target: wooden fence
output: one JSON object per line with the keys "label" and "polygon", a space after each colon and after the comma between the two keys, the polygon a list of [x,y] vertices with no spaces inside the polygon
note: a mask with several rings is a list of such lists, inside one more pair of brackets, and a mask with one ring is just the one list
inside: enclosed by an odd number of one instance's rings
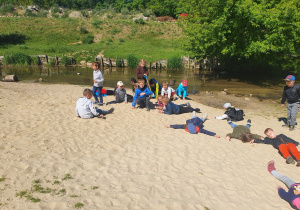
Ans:
{"label": "wooden fence", "polygon": [[[182,65],[184,68],[197,70],[195,69],[204,70],[211,70],[219,68],[220,64],[216,57],[211,59],[200,59],[187,57],[183,56],[181,60],[182,61]],[[98,61],[102,67],[117,67],[117,59],[119,63],[119,67],[123,68],[127,66],[127,59],[119,58],[112,58],[106,57],[108,58],[100,57],[102,58],[95,57],[95,61]],[[53,57],[46,55],[37,55],[34,57],[38,57],[40,65],[41,64],[46,64],[52,61],[54,65],[59,65],[61,58],[57,57],[56,55]],[[150,69],[150,70],[154,69],[154,70],[167,68],[167,64],[168,60],[166,59],[162,59],[164,60],[157,60],[154,62],[147,62],[146,60],[146,64]],[[81,62],[77,64],[84,65],[91,65],[91,62]],[[4,56],[0,56],[0,62],[3,62],[4,58]],[[73,57],[69,57],[71,60],[72,65],[73,63]]]}

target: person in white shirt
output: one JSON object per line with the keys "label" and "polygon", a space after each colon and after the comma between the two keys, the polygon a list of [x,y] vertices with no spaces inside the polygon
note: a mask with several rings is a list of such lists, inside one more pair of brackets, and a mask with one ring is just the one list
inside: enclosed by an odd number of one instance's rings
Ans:
{"label": "person in white shirt", "polygon": [[105,111],[94,107],[92,102],[91,100],[93,92],[89,89],[85,89],[83,92],[83,97],[82,97],[77,100],[76,107],[76,116],[85,119],[89,119],[95,117],[103,118],[104,116],[104,115],[112,113],[114,110],[114,108],[109,109],[111,110]]}
{"label": "person in white shirt", "polygon": [[[95,100],[94,104],[103,105],[103,101],[102,90],[103,86],[104,78],[99,68],[100,66],[99,62],[94,62],[92,63],[93,73],[93,78],[94,82],[93,89],[93,95],[95,99]],[[97,97],[96,93],[98,90],[98,97]],[[99,96],[100,101],[100,103],[98,99],[98,98]]]}
{"label": "person in white shirt", "polygon": [[169,99],[173,98],[173,97],[175,94],[175,90],[169,86],[168,87],[168,83],[169,82],[165,81],[163,82],[163,86],[161,90],[161,95],[164,97],[168,97]]}

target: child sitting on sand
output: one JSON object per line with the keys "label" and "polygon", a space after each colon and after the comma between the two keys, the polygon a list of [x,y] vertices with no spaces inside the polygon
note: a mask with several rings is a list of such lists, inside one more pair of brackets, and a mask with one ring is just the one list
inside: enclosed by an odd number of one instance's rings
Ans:
{"label": "child sitting on sand", "polygon": [[132,104],[132,109],[134,109],[136,104],[138,104],[141,108],[146,107],[147,111],[150,111],[149,104],[150,104],[150,100],[149,96],[153,94],[153,92],[149,90],[150,89],[146,86],[145,85],[145,81],[143,79],[139,79],[138,82],[139,85],[135,92],[135,93]]}
{"label": "child sitting on sand", "polygon": [[222,116],[216,117],[215,118],[215,119],[219,119],[221,120],[229,118],[233,121],[240,121],[244,119],[244,114],[243,110],[235,109],[237,108],[232,107],[230,103],[225,103],[223,106],[226,111],[225,112]]}
{"label": "child sitting on sand", "polygon": [[251,121],[250,119],[247,120],[247,124],[246,126],[242,125],[239,125],[233,124],[230,118],[228,118],[227,121],[229,125],[233,128],[233,133],[230,133],[226,135],[226,140],[231,140],[229,139],[233,138],[237,139],[242,140],[243,143],[250,142],[251,139],[255,138],[259,139],[257,138],[265,139],[261,136],[256,134],[252,134],[250,133]]}
{"label": "child sitting on sand", "polygon": [[175,90],[169,86],[168,87],[168,83],[169,82],[165,81],[163,82],[163,86],[161,90],[161,95],[165,97],[168,97],[169,99],[173,99],[173,97],[175,94]]}
{"label": "child sitting on sand", "polygon": [[195,109],[191,107],[191,106],[189,102],[185,103],[187,104],[177,105],[170,101],[168,97],[163,97],[162,102],[164,104],[165,108],[165,110],[159,110],[159,113],[162,113],[170,115],[171,114],[177,114],[193,112],[193,111],[198,112],[201,110],[198,108]]}
{"label": "child sitting on sand", "polygon": [[281,175],[280,173],[276,171],[276,169],[274,165],[275,164],[274,161],[269,161],[268,166],[268,171],[277,179],[284,183],[289,189],[287,193],[281,186],[277,186],[278,193],[281,198],[285,200],[295,209],[300,209],[300,183],[296,183],[288,177],[286,176]]}
{"label": "child sitting on sand", "polygon": [[161,88],[162,88],[160,83],[153,78],[152,79],[151,78],[149,82],[151,90],[154,94],[155,96],[156,99],[161,93]]}
{"label": "child sitting on sand", "polygon": [[184,98],[188,95],[187,90],[188,86],[187,85],[187,80],[183,80],[179,85],[177,89],[175,91],[177,95],[177,96],[181,98],[182,96],[182,99],[186,99]]}
{"label": "child sitting on sand", "polygon": [[103,114],[104,115],[114,112],[114,108],[109,109],[111,110],[105,111],[100,109],[94,108],[93,103],[90,99],[92,98],[93,92],[93,91],[89,89],[85,89],[83,92],[83,97],[82,97],[77,100],[76,107],[76,116],[85,119],[89,119],[95,117],[103,118]]}
{"label": "child sitting on sand", "polygon": [[192,134],[203,133],[207,135],[213,136],[217,138],[220,138],[220,136],[213,132],[208,131],[202,128],[204,127],[203,125],[205,121],[207,118],[207,114],[204,114],[204,116],[200,118],[195,116],[195,111],[192,118],[186,121],[186,124],[182,124],[168,125],[164,126],[168,128],[179,129],[185,129],[185,131],[190,133]]}
{"label": "child sitting on sand", "polygon": [[269,128],[267,128],[264,133],[268,136],[263,139],[265,140],[255,139],[251,139],[250,143],[257,143],[270,144],[276,149],[280,151],[280,152],[286,160],[287,165],[288,164],[294,164],[295,162],[293,158],[292,157],[296,158],[298,168],[300,165],[300,155],[297,146],[300,150],[299,142],[296,141],[288,137],[283,134],[276,135],[273,129]]}
{"label": "child sitting on sand", "polygon": [[127,94],[125,88],[124,90],[124,85],[122,81],[118,81],[117,83],[117,87],[114,89],[113,94],[115,97],[115,101],[113,101],[106,103],[106,105],[110,104],[121,103],[125,103],[125,105],[128,101],[132,102],[133,97],[132,96]]}

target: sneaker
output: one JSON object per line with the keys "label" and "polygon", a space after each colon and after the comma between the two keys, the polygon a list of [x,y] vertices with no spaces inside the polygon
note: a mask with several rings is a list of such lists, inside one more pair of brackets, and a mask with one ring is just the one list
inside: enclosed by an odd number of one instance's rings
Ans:
{"label": "sneaker", "polygon": [[289,130],[292,131],[295,129],[295,126],[289,126]]}
{"label": "sneaker", "polygon": [[283,127],[289,127],[289,125],[288,124],[284,124],[284,125],[281,126]]}
{"label": "sneaker", "polygon": [[192,113],[193,117],[196,116],[196,112],[194,110]]}
{"label": "sneaker", "polygon": [[100,102],[97,101],[93,102],[93,104],[100,104],[98,103]]}
{"label": "sneaker", "polygon": [[190,103],[188,101],[186,104],[187,107],[191,107]]}
{"label": "sneaker", "polygon": [[275,164],[273,160],[271,161],[269,161],[268,164],[268,170],[271,174],[271,171],[276,170],[275,166],[273,165]]}
{"label": "sneaker", "polygon": [[206,112],[203,116],[203,117],[205,120],[208,119],[208,114]]}
{"label": "sneaker", "polygon": [[148,107],[145,109],[148,111],[150,111],[150,108]]}
{"label": "sneaker", "polygon": [[196,112],[200,112],[200,109],[199,108],[195,108],[194,111]]}
{"label": "sneaker", "polygon": [[228,125],[229,124],[232,123],[231,118],[228,117],[227,120]]}
{"label": "sneaker", "polygon": [[247,121],[247,125],[251,125],[251,119],[248,119]]}
{"label": "sneaker", "polygon": [[114,108],[112,108],[108,110],[108,114],[111,114],[114,110]]}
{"label": "sneaker", "polygon": [[104,104],[100,102],[100,103],[97,104],[100,106],[102,106]]}
{"label": "sneaker", "polygon": [[299,167],[300,165],[300,160],[298,160],[296,166]]}
{"label": "sneaker", "polygon": [[286,159],[286,163],[289,164],[294,164],[295,163],[294,159],[290,156],[289,155]]}

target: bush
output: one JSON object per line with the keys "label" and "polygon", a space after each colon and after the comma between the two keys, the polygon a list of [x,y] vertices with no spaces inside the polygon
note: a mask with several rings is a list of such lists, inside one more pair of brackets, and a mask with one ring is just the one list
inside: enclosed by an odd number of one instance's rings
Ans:
{"label": "bush", "polygon": [[71,65],[71,59],[69,57],[65,56],[64,56],[60,59],[60,63],[66,66],[67,65]]}
{"label": "bush", "polygon": [[143,16],[148,17],[152,16],[150,15],[152,14],[148,11],[145,11],[143,14]]}
{"label": "bush", "polygon": [[108,38],[108,42],[112,42],[114,41],[110,38],[109,40]]}
{"label": "bush", "polygon": [[131,55],[128,55],[127,59],[127,63],[128,67],[132,68],[136,68],[137,67],[139,63],[139,59],[134,55],[130,54]]}
{"label": "bush", "polygon": [[179,56],[174,56],[170,58],[169,58],[167,63],[167,67],[170,68],[174,69],[178,69],[182,68],[182,66],[181,57]]}
{"label": "bush", "polygon": [[138,18],[140,19],[136,19],[134,22],[137,24],[141,24],[142,25],[146,24],[142,18]]}
{"label": "bush", "polygon": [[94,36],[92,35],[88,35],[81,41],[85,44],[90,44],[94,43]]}
{"label": "bush", "polygon": [[61,18],[68,18],[69,16],[69,12],[68,11],[64,11],[63,15],[61,15]]}
{"label": "bush", "polygon": [[0,9],[0,14],[5,15],[6,13],[10,13],[14,12],[14,6],[10,4],[6,4],[8,5],[3,5]]}
{"label": "bush", "polygon": [[124,15],[129,15],[129,11],[128,8],[122,8],[121,10],[121,14]]}
{"label": "bush", "polygon": [[116,61],[116,67],[122,67],[122,63],[120,58],[117,58]]}
{"label": "bush", "polygon": [[83,27],[80,28],[80,33],[83,34],[88,34],[89,33],[87,29]]}
{"label": "bush", "polygon": [[88,14],[86,11],[81,10],[81,13],[83,17],[88,18],[89,15]]}
{"label": "bush", "polygon": [[26,9],[24,15],[24,16],[29,17],[36,17],[37,15],[30,10],[28,9]]}
{"label": "bush", "polygon": [[113,28],[111,34],[115,35],[116,34],[120,32],[122,30],[115,28]]}
{"label": "bush", "polygon": [[119,42],[125,42],[125,40],[121,38],[119,38]]}
{"label": "bush", "polygon": [[17,52],[15,53],[4,57],[4,62],[5,64],[18,65],[18,64],[25,65],[31,65],[33,63],[33,59],[30,55],[23,53]]}

